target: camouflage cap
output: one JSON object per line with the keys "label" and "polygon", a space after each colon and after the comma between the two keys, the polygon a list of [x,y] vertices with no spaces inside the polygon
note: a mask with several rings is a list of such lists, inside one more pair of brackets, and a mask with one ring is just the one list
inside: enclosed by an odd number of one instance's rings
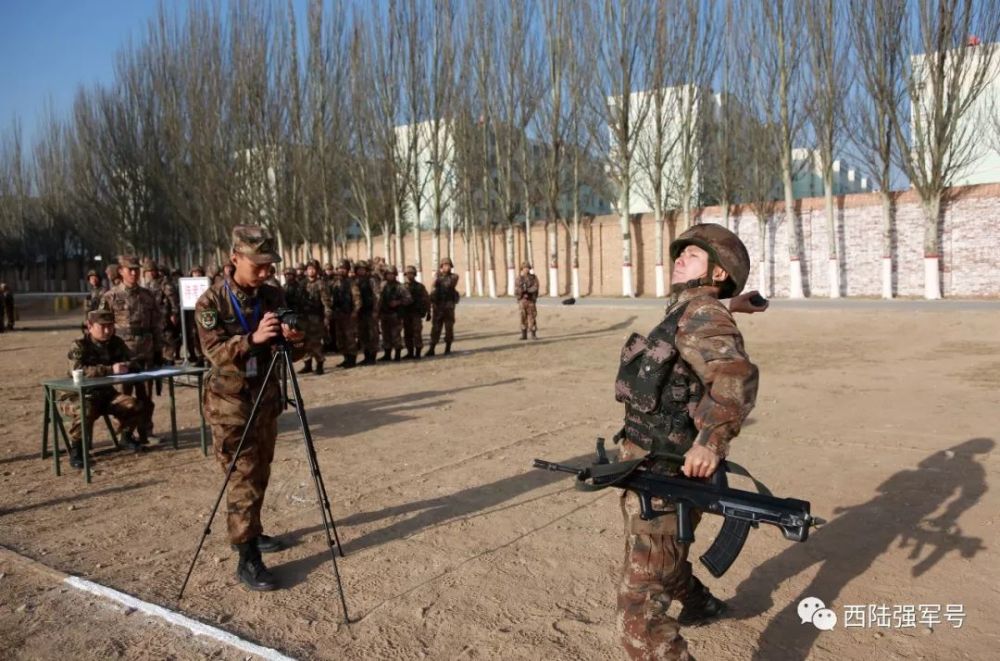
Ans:
{"label": "camouflage cap", "polygon": [[454,268],[454,264],[450,257],[443,257],[439,262],[439,266],[442,266],[446,264]]}
{"label": "camouflage cap", "polygon": [[412,265],[407,265],[404,270],[404,274],[411,274],[416,275],[417,271],[416,267]]}
{"label": "camouflage cap", "polygon": [[361,269],[370,270],[370,263],[366,260],[358,260],[355,264],[355,269]]}
{"label": "camouflage cap", "polygon": [[315,259],[311,259],[313,260],[309,260],[306,264],[306,268],[312,267],[316,269],[317,271],[320,270],[320,262]]}
{"label": "camouflage cap", "polygon": [[521,263],[520,268],[521,270],[526,269],[531,270],[532,266],[530,262],[525,261]]}
{"label": "camouflage cap", "polygon": [[263,227],[250,225],[236,225],[232,231],[232,251],[242,255],[259,265],[281,262],[281,257],[276,253],[273,236],[270,231]]}
{"label": "camouflage cap", "polygon": [[385,272],[386,274],[397,275],[398,275],[398,269],[395,265],[391,265],[386,267]]}
{"label": "camouflage cap", "polygon": [[141,268],[140,264],[138,260],[135,256],[131,255],[122,255],[118,257],[118,263],[119,267],[123,268],[132,269],[137,269]]}
{"label": "camouflage cap", "polygon": [[293,266],[288,266],[283,270],[283,274],[287,276],[290,275],[296,275],[296,270]]}
{"label": "camouflage cap", "polygon": [[192,267],[190,272],[193,277],[196,272],[201,274],[201,276],[205,276],[205,271],[203,267],[199,265],[196,265]]}
{"label": "camouflage cap", "polygon": [[111,310],[99,309],[97,310],[89,311],[87,315],[87,321],[91,324],[115,324],[114,314]]}
{"label": "camouflage cap", "polygon": [[341,259],[338,265],[338,268],[342,268],[350,271],[352,267],[351,259]]}
{"label": "camouflage cap", "polygon": [[334,266],[330,263],[325,263],[323,266],[323,270],[326,271],[330,271],[334,270]]}
{"label": "camouflage cap", "polygon": [[144,272],[159,271],[158,265],[151,260],[144,260],[142,268]]}
{"label": "camouflage cap", "polygon": [[86,277],[88,278],[93,276],[96,277],[100,277],[97,271],[93,269],[90,269],[87,273]]}

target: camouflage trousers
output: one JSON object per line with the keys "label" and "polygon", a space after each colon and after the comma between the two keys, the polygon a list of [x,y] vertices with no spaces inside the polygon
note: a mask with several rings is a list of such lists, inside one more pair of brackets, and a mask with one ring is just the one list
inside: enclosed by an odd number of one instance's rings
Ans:
{"label": "camouflage trousers", "polygon": [[519,300],[521,330],[530,330],[534,332],[537,330],[537,310],[535,301],[526,299]]}
{"label": "camouflage trousers", "polygon": [[86,420],[81,422],[79,398],[75,395],[70,395],[59,402],[59,409],[61,414],[71,418],[71,422],[68,432],[72,442],[76,444],[81,442],[82,422],[86,425],[88,438],[93,440],[93,423],[105,415],[112,415],[118,422],[118,432],[134,431],[144,418],[144,403],[137,398],[121,394],[115,391],[107,394],[87,395]]}
{"label": "camouflage trousers", "polygon": [[383,350],[399,350],[403,348],[402,335],[403,326],[401,318],[399,314],[391,313],[382,313],[380,316],[380,324]]}
{"label": "camouflage trousers", "polygon": [[304,346],[305,348],[305,358],[308,360],[314,359],[318,362],[323,362],[324,358],[324,353],[323,344],[325,331],[323,317],[320,315],[309,314],[301,317],[305,334]]}
{"label": "camouflage trousers", "polygon": [[357,328],[358,342],[363,352],[377,352],[379,349],[379,338],[378,317],[372,313],[360,313],[357,322]]}
{"label": "camouflage trousers", "polygon": [[336,338],[335,342],[338,350],[345,356],[350,355],[356,355],[358,352],[357,329],[357,322],[350,312],[334,312],[334,329],[336,334]]}
{"label": "camouflage trousers", "polygon": [[[130,396],[134,394],[135,398],[142,404],[142,416],[137,428],[139,432],[149,435],[153,433],[153,416],[155,409],[155,403],[153,399],[154,381],[148,381],[135,384],[125,383],[118,387],[123,395]],[[136,359],[140,364],[140,369],[144,371],[153,369],[153,363],[151,357],[143,360]]]}
{"label": "camouflage trousers", "polygon": [[182,340],[180,326],[168,325],[164,326],[163,337],[163,357],[168,364],[173,363],[182,358],[181,351]]}
{"label": "camouflage trousers", "polygon": [[[617,598],[617,623],[622,643],[628,657],[634,661],[675,660],[685,661],[690,659],[678,622],[667,613],[673,600],[684,601],[703,592],[704,586],[692,573],[692,567],[688,559],[689,545],[677,543],[677,514],[667,514],[648,521],[641,520],[638,495],[625,491],[621,499],[626,538],[624,565]],[[622,460],[643,456],[645,452],[626,440],[622,448]],[[672,506],[653,498],[654,509],[670,510]],[[696,528],[701,516],[695,510],[691,517],[692,529]]]}
{"label": "camouflage trousers", "polygon": [[422,336],[423,315],[408,314],[403,316],[403,327],[404,343],[407,350],[413,350],[422,349],[423,345]]}
{"label": "camouflage trousers", "polygon": [[[255,419],[236,463],[228,486],[227,499],[227,527],[230,543],[235,544],[245,543],[263,533],[260,514],[270,475],[277,433],[277,416],[262,411]],[[223,470],[227,470],[244,429],[244,425],[212,424],[213,451]]]}
{"label": "camouflage trousers", "polygon": [[437,344],[440,339],[442,328],[444,329],[444,339],[446,343],[451,343],[454,338],[455,310],[454,305],[438,305],[433,307],[432,312],[432,326],[430,336],[430,343],[432,346]]}

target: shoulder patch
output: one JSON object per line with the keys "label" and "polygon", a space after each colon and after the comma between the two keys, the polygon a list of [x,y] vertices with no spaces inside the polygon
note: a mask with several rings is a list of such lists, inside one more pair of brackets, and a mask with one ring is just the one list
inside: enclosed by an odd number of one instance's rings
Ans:
{"label": "shoulder patch", "polygon": [[202,327],[208,330],[215,328],[218,322],[218,316],[216,310],[206,309],[199,312],[198,321]]}

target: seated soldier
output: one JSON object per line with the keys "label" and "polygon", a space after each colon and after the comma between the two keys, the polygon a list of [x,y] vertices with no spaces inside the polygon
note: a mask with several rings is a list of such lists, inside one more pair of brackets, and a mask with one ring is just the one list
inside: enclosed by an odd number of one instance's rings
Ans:
{"label": "seated soldier", "polygon": [[[71,362],[71,370],[81,369],[85,378],[96,378],[138,370],[138,366],[131,362],[131,355],[124,341],[115,335],[114,313],[106,310],[98,310],[87,313],[87,331],[83,338],[75,340],[68,356]],[[107,386],[87,392],[86,420],[88,437],[92,439],[93,423],[102,416],[109,414],[117,418],[125,445],[139,453],[144,448],[135,440],[134,429],[142,421],[143,403],[134,397],[119,393],[114,386]],[[70,465],[76,468],[83,468],[79,398],[76,393],[62,393],[59,410],[73,418],[69,431],[71,442]]]}

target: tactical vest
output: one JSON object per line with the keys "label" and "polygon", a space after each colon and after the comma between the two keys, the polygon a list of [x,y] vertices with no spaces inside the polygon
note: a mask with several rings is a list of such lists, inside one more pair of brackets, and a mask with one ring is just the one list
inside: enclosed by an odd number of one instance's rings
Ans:
{"label": "tactical vest", "polygon": [[634,332],[627,340],[622,350],[621,361],[615,384],[616,401],[625,403],[626,408],[623,429],[618,434],[655,455],[661,453],[683,454],[691,447],[697,432],[689,412],[689,406],[699,401],[704,390],[701,382],[679,355],[676,345],[677,326],[687,306],[686,301],[669,312],[666,317],[647,337]]}
{"label": "tactical vest", "polygon": [[375,296],[370,277],[360,278],[358,283],[361,296],[361,307],[360,311],[363,313],[370,313],[374,310]]}
{"label": "tactical vest", "polygon": [[341,278],[335,282],[332,289],[333,307],[336,311],[349,312],[353,311],[353,300],[350,280],[346,278]]}

